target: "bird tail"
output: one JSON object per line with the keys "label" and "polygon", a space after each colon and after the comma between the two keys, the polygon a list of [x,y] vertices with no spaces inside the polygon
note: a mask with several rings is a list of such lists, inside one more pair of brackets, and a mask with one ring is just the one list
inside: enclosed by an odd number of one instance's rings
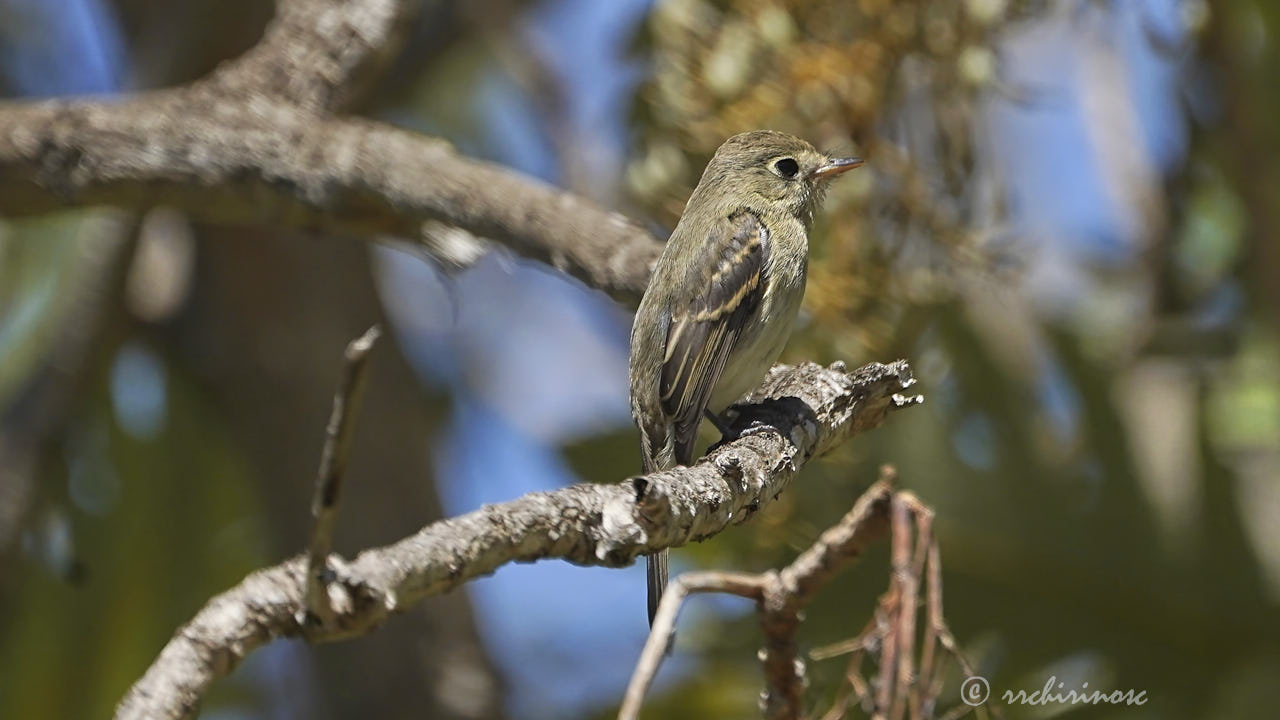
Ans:
{"label": "bird tail", "polygon": [[668,562],[669,556],[669,551],[664,549],[656,553],[646,556],[648,603],[648,618],[650,626],[652,626],[658,607],[668,582],[669,572]]}
{"label": "bird tail", "polygon": [[[646,556],[647,586],[647,604],[649,625],[652,626],[657,610],[668,583],[669,575],[669,551],[665,549]],[[674,455],[674,445],[669,434],[660,446],[645,449],[643,460],[644,472],[647,474],[669,469],[677,464]]]}

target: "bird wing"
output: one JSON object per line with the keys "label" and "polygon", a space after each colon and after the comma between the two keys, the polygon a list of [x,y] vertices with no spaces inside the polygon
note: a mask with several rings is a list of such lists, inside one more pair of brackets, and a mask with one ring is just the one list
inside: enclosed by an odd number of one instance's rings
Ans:
{"label": "bird wing", "polygon": [[661,405],[673,426],[676,463],[690,465],[697,431],[710,396],[740,335],[749,319],[759,306],[766,286],[765,270],[769,249],[769,230],[756,214],[747,210],[738,210],[717,223],[702,246],[704,252],[688,273],[687,280],[701,291],[691,294],[688,303],[671,309],[659,386]]}

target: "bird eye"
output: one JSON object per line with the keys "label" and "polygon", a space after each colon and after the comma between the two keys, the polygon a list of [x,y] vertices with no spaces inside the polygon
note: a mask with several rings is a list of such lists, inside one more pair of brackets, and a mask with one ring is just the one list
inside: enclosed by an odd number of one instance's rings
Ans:
{"label": "bird eye", "polygon": [[790,179],[795,177],[799,171],[799,167],[797,161],[792,158],[784,158],[777,160],[774,164],[774,168],[781,177]]}

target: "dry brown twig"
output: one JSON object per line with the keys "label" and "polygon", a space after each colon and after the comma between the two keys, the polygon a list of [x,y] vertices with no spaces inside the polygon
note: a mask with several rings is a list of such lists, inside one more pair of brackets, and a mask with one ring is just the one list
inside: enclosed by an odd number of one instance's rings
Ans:
{"label": "dry brown twig", "polygon": [[[937,641],[958,661],[966,674],[975,673],[958,649],[942,615],[940,555],[932,530],[933,512],[910,492],[894,490],[895,472],[885,465],[880,478],[857,501],[852,509],[784,570],[756,574],[717,572],[689,572],[673,580],[662,600],[650,634],[624,696],[618,720],[638,720],[643,699],[669,647],[679,609],[689,594],[715,592],[732,594],[756,600],[765,643],[761,656],[767,686],[760,701],[766,718],[788,720],[804,717],[805,668],[796,651],[796,634],[804,607],[829,579],[888,531],[891,539],[891,583],[866,627],[855,638],[813,651],[809,657],[818,660],[851,654],[846,676],[848,684],[840,689],[833,707],[823,716],[824,720],[838,720],[846,715],[852,697],[856,696],[869,716],[894,720],[932,718],[942,686],[941,666],[935,659]],[[927,608],[919,674],[915,673],[916,622],[921,584],[927,588]],[[879,649],[880,675],[869,682],[861,676],[862,658]]]}
{"label": "dry brown twig", "polygon": [[[892,569],[889,588],[880,598],[874,617],[856,638],[812,651],[810,657],[817,660],[851,654],[845,672],[847,684],[841,688],[823,720],[837,720],[846,716],[850,700],[856,697],[867,716],[875,718],[909,718],[913,720],[936,717],[945,678],[943,664],[939,661],[938,646],[958,664],[965,676],[975,676],[975,670],[960,651],[943,614],[940,549],[933,531],[934,512],[909,491],[895,494],[891,515]],[[925,593],[925,618],[919,640],[920,655],[919,672],[913,670],[917,637],[916,622],[922,586]],[[874,655],[878,649],[880,675],[870,682],[862,676],[862,664],[868,653]],[[976,708],[960,703],[946,712],[945,717],[961,717]],[[1000,718],[999,707],[977,707],[979,715],[990,713]],[[914,540],[910,530],[914,522]]]}
{"label": "dry brown twig", "polygon": [[349,343],[344,354],[343,373],[334,397],[311,508],[314,524],[307,556],[307,582],[306,609],[324,625],[333,625],[336,620],[335,606],[349,608],[349,599],[330,594],[330,574],[328,565],[343,480],[350,452],[353,422],[359,408],[365,381],[368,356],[381,336],[381,328],[376,325]]}

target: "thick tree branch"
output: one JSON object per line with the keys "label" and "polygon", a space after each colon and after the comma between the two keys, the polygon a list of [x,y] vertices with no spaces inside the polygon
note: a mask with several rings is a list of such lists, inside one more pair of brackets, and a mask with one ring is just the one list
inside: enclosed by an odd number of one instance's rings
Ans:
{"label": "thick tree branch", "polygon": [[920,401],[902,394],[914,383],[907,363],[900,361],[888,365],[872,364],[850,373],[838,363],[826,369],[813,364],[775,367],[749,406],[739,407],[735,428],[757,425],[759,431],[716,448],[695,466],[662,472],[611,485],[590,484],[534,494],[429,525],[416,534],[390,546],[364,551],[348,564],[332,556],[328,562],[334,575],[330,590],[347,596],[333,623],[314,623],[305,614],[306,558],[301,556],[251,575],[238,586],[214,598],[174,636],[144,676],[121,701],[117,718],[187,717],[193,713],[207,688],[253,649],[280,635],[300,635],[319,642],[369,632],[393,612],[403,611],[425,597],[443,592],[510,562],[557,558],[584,565],[623,566],[639,555],[707,538],[751,516],[783,492],[805,463],[854,434],[878,426],[891,411]]}
{"label": "thick tree branch", "polygon": [[623,216],[513,171],[457,155],[447,143],[364,119],[331,115],[353,89],[353,75],[375,65],[416,3],[405,0],[282,0],[261,44],[193,85],[116,100],[59,100],[29,103],[0,103],[0,215],[19,216],[66,207],[108,204],[139,209],[162,204],[174,206],[203,221],[226,224],[261,224],[346,234],[372,240],[390,234],[418,240],[428,251],[439,255],[440,223],[508,246],[522,255],[548,263],[626,302],[637,301],[663,244]]}
{"label": "thick tree branch", "polygon": [[317,112],[344,108],[361,86],[359,78],[377,69],[398,49],[401,33],[418,8],[419,0],[276,0],[276,12],[261,41],[239,58],[224,64],[204,82],[212,87],[204,89],[214,94],[244,97],[259,96]]}
{"label": "thick tree branch", "polygon": [[416,239],[433,251],[428,223],[440,222],[504,244],[528,258],[544,261],[626,302],[639,298],[662,244],[632,222],[593,203],[495,165],[461,157],[444,142],[362,119],[318,117],[292,105],[252,99],[242,104],[210,90],[217,86],[200,85],[117,102],[63,101],[0,105],[0,214],[23,215],[70,206],[108,204],[139,208],[162,204],[178,207],[201,221],[234,224],[263,224],[348,234],[371,239],[390,234]]}

